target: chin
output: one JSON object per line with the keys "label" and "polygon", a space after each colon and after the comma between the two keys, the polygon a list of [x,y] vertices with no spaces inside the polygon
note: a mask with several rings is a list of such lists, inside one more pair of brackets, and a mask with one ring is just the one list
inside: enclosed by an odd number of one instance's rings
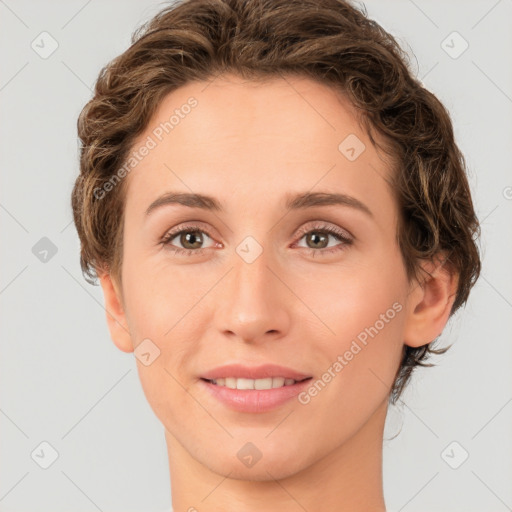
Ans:
{"label": "chin", "polygon": [[299,472],[301,468],[291,467],[283,468],[281,461],[275,464],[269,463],[265,464],[260,460],[256,465],[251,468],[242,467],[239,462],[225,464],[220,467],[213,467],[208,464],[210,470],[224,477],[228,477],[234,480],[261,482],[285,479]]}
{"label": "chin", "polygon": [[226,457],[226,452],[217,455],[213,455],[204,461],[200,461],[212,471],[218,474],[231,479],[249,481],[268,481],[285,479],[298,473],[309,465],[302,459],[297,459],[297,453],[301,451],[288,446],[286,451],[275,451],[269,454],[268,450],[262,449],[261,458],[251,465],[249,461],[247,465],[239,459],[243,459],[243,455],[239,458],[238,453],[233,457]]}

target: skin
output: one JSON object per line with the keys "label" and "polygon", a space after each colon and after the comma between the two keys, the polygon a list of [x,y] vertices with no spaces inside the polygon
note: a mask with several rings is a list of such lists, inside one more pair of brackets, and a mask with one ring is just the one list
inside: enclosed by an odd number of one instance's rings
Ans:
{"label": "skin", "polygon": [[[148,337],[160,350],[160,355],[149,367],[136,360],[141,383],[151,408],[165,427],[174,511],[351,511],[385,511],[382,478],[382,440],[389,395],[404,344],[417,347],[436,339],[447,323],[458,279],[440,265],[423,261],[422,266],[432,274],[424,283],[408,282],[396,239],[398,209],[388,182],[391,170],[358,123],[350,103],[327,86],[305,78],[279,78],[258,84],[233,75],[224,75],[211,82],[192,82],[167,95],[135,146],[139,148],[156,127],[193,96],[199,103],[127,176],[122,270],[120,284],[107,273],[101,276],[111,338],[121,351],[131,352]],[[201,372],[236,361],[254,365],[270,362],[293,368],[319,379],[365,328],[373,325],[396,302],[403,307],[307,405],[293,399],[272,411],[257,414],[232,411],[205,392],[199,379]],[[374,216],[344,205],[318,206],[301,211],[288,211],[284,207],[286,194],[311,191],[347,193],[368,206]],[[213,212],[181,205],[169,205],[144,213],[155,199],[169,191],[204,193],[218,199],[225,212]],[[180,255],[160,242],[171,229],[189,226],[201,222],[203,254]],[[355,161],[349,161],[337,147],[350,134],[355,134],[367,147]],[[248,235],[252,236],[264,250],[250,265],[235,250]],[[253,443],[263,455],[255,465],[247,468],[236,455],[247,442]],[[348,231],[353,243],[344,244],[330,234],[323,244],[314,238],[323,235],[318,223]],[[192,248],[182,235],[172,238],[174,248]],[[319,252],[338,247],[338,251],[323,255]]]}

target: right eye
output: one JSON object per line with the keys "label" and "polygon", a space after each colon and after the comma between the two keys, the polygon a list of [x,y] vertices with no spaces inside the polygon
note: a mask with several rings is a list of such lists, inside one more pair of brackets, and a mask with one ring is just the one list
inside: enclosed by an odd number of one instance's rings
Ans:
{"label": "right eye", "polygon": [[[161,244],[170,249],[175,251],[177,254],[186,255],[201,254],[208,248],[198,247],[198,245],[204,243],[204,238],[203,234],[212,239],[208,233],[198,226],[189,226],[184,228],[174,230],[165,234],[161,242]],[[176,238],[183,247],[177,247],[171,242]],[[187,247],[187,245],[192,246],[196,247]]]}

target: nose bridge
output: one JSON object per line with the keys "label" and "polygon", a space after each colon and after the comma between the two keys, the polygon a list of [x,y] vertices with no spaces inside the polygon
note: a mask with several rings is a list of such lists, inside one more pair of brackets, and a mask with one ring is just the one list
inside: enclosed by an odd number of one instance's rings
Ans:
{"label": "nose bridge", "polygon": [[[272,274],[267,266],[273,266],[274,257],[272,251],[271,242],[272,232],[266,234],[263,230],[259,230],[249,221],[252,228],[247,232],[252,233],[245,236],[234,248],[233,260],[234,269],[232,278],[234,281],[233,293],[237,294],[240,300],[248,299],[258,301],[263,298],[268,291],[268,287],[273,285],[271,278]],[[259,216],[255,211],[253,219]]]}
{"label": "nose bridge", "polygon": [[271,270],[274,260],[271,249],[264,247],[251,237],[247,237],[235,249],[232,261],[234,267],[227,277],[229,281],[224,288],[225,292],[222,297],[222,301],[217,310],[217,328],[223,332],[247,341],[251,340],[255,341],[269,332],[278,332],[282,334],[287,327],[288,315],[282,295],[282,285]]}
{"label": "nose bridge", "polygon": [[[254,311],[262,310],[264,306],[269,306],[270,294],[275,285],[272,281],[273,276],[268,267],[271,265],[272,256],[270,249],[264,249],[261,245],[254,241],[250,240],[245,240],[237,247],[234,259],[234,271],[231,279],[234,280],[232,289],[233,293],[233,298],[240,307],[249,307],[254,308]],[[251,312],[245,311],[244,316]]]}

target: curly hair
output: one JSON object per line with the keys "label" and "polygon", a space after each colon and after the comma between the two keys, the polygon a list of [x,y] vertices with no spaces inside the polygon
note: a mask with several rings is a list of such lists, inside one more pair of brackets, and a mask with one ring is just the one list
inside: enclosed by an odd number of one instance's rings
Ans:
{"label": "curly hair", "polygon": [[[143,132],[164,96],[191,81],[209,80],[222,73],[233,72],[246,79],[255,80],[292,75],[306,77],[328,85],[346,96],[356,108],[372,143],[388,154],[393,162],[392,186],[399,208],[397,240],[409,280],[419,278],[421,260],[430,260],[440,254],[447,254],[445,262],[458,277],[457,291],[450,315],[467,302],[470,290],[479,277],[481,264],[476,240],[480,235],[480,226],[473,207],[464,158],[455,142],[450,115],[440,101],[415,78],[409,68],[409,59],[392,35],[368,17],[365,7],[357,8],[347,0],[179,0],[161,11],[133,33],[130,47],[100,70],[93,97],[83,108],[77,122],[80,145],[80,170],[72,194],[72,210],[81,245],[80,264],[86,280],[91,283],[106,271],[119,281],[122,253],[125,181],[98,198],[98,190],[109,190],[106,186],[126,160],[136,138]],[[425,362],[431,354],[443,354],[449,347],[436,350],[431,342],[418,348],[404,346],[401,360],[390,395],[391,404],[398,400],[415,367],[433,365]],[[385,143],[380,145],[373,135],[375,131]]]}

